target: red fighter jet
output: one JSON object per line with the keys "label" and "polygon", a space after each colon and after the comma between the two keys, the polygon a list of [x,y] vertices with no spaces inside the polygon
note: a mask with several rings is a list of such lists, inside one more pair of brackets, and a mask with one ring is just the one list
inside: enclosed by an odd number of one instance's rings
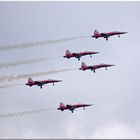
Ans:
{"label": "red fighter jet", "polygon": [[83,70],[84,71],[89,69],[94,72],[95,72],[96,69],[100,68],[105,67],[106,71],[108,66],[109,67],[113,66],[115,65],[107,64],[100,64],[96,65],[88,66],[83,62],[82,61],[81,68],[79,68],[79,70]]}
{"label": "red fighter jet", "polygon": [[118,35],[119,38],[120,36],[120,34],[126,34],[128,32],[122,32],[116,31],[104,33],[100,33],[96,30],[95,29],[94,34],[92,37],[98,39],[96,38],[102,37],[106,38],[107,41],[109,37],[114,35]]}
{"label": "red fighter jet", "polygon": [[66,110],[70,110],[73,114],[73,111],[77,108],[83,107],[85,111],[85,107],[92,106],[92,104],[81,104],[81,103],[73,105],[64,105],[61,101],[59,108],[56,109],[63,111]]}
{"label": "red fighter jet", "polygon": [[66,52],[65,56],[62,57],[70,59],[72,57],[78,58],[79,61],[81,56],[90,55],[91,58],[92,56],[92,54],[96,54],[100,52],[85,51],[85,52],[76,53],[72,53],[68,50],[66,50]]}
{"label": "red fighter jet", "polygon": [[29,86],[30,86],[30,87],[35,85],[40,86],[41,90],[42,88],[42,87],[44,84],[53,83],[53,87],[54,85],[54,83],[63,81],[61,80],[53,80],[51,79],[39,81],[33,81],[29,76],[28,81],[29,82],[25,84]]}

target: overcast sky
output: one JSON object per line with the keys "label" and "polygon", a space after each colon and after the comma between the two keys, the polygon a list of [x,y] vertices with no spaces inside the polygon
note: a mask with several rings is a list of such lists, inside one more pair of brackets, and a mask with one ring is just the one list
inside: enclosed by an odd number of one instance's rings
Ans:
{"label": "overcast sky", "polygon": [[[108,68],[108,70],[103,69],[99,69],[94,73],[90,71],[82,71],[76,70],[37,77],[34,77],[35,80],[50,79],[62,79],[64,82],[56,83],[54,87],[50,84],[44,86],[42,90],[38,87],[16,86],[0,89],[0,114],[14,113],[47,108],[57,108],[60,102],[64,102],[65,104],[88,103],[94,104],[94,106],[86,108],[86,110],[78,109],[73,113],[66,111],[62,112],[57,110],[53,110],[37,113],[12,117],[0,118],[0,138],[140,138],[140,114],[139,110],[140,88],[139,84],[140,76],[140,68],[139,64],[140,56],[139,36],[140,30],[140,2],[0,2],[0,46],[19,44],[31,42],[54,40],[84,36],[89,36],[89,37],[80,39],[47,45],[34,46],[30,48],[0,51],[0,63],[13,62],[24,60],[35,59],[49,57],[53,58],[46,61],[24,65],[20,65],[16,67],[0,68],[0,74],[5,76],[39,72],[45,72],[55,70],[74,68],[79,68],[82,62],[88,63],[86,65],[91,65],[100,63],[115,64],[116,66]],[[95,55],[91,58],[87,56],[82,57],[80,61],[74,58],[67,60],[62,57],[67,49],[73,52],[88,51],[99,51],[100,53]],[[119,38],[116,36],[110,37],[107,42],[104,38],[94,39],[90,37],[94,33],[94,29],[98,29],[100,32],[119,31],[125,31],[129,33],[124,35]],[[0,85],[21,84],[25,84],[28,78],[10,81],[1,81]]]}

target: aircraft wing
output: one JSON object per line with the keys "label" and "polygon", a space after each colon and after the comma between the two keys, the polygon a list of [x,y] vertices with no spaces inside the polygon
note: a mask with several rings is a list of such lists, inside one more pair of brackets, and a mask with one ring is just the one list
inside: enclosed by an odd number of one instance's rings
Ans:
{"label": "aircraft wing", "polygon": [[79,57],[79,53],[73,53],[73,55],[77,57],[78,55]]}
{"label": "aircraft wing", "polygon": [[71,109],[75,109],[76,108],[72,105],[66,105],[67,108]]}
{"label": "aircraft wing", "polygon": [[65,105],[69,108],[72,108],[74,106],[70,105]]}
{"label": "aircraft wing", "polygon": [[39,85],[43,85],[45,83],[40,81],[35,81],[35,84]]}
{"label": "aircraft wing", "polygon": [[110,35],[106,33],[102,33],[100,34],[104,37],[109,37]]}
{"label": "aircraft wing", "polygon": [[89,66],[90,69],[94,69],[94,66]]}

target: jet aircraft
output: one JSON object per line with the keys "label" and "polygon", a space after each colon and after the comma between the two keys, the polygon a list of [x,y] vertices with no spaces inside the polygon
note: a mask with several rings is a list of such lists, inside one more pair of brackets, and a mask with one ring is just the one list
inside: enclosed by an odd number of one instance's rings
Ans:
{"label": "jet aircraft", "polygon": [[94,72],[96,71],[94,70],[105,67],[106,71],[108,66],[109,67],[114,66],[115,65],[107,64],[100,64],[88,66],[83,62],[82,61],[81,68],[78,69],[80,70],[84,70],[82,71],[88,70],[90,70]]}
{"label": "jet aircraft", "polygon": [[63,81],[61,80],[53,80],[51,79],[39,81],[33,81],[32,78],[30,78],[29,76],[28,81],[26,84],[27,86],[31,86],[30,87],[35,85],[40,86],[41,90],[42,88],[42,87],[44,84],[53,83],[53,87],[54,85],[54,83]]}
{"label": "jet aircraft", "polygon": [[104,33],[99,33],[98,30],[94,30],[94,35],[92,35],[92,37],[98,39],[96,38],[103,37],[104,37],[107,41],[110,36],[118,35],[119,38],[121,34],[125,34],[129,32],[126,32],[115,31]]}
{"label": "jet aircraft", "polygon": [[78,53],[72,53],[68,50],[66,50],[65,56],[62,57],[67,58],[69,59],[73,57],[78,58],[79,61],[81,59],[79,58],[86,55],[90,55],[91,58],[92,56],[92,54],[96,54],[100,52],[87,51],[82,52]]}
{"label": "jet aircraft", "polygon": [[66,110],[70,110],[73,114],[73,111],[77,108],[83,107],[85,111],[85,107],[92,106],[92,104],[84,104],[78,103],[80,104],[68,105],[70,104],[66,105],[63,105],[65,104],[61,102],[59,108],[56,109],[63,111]]}

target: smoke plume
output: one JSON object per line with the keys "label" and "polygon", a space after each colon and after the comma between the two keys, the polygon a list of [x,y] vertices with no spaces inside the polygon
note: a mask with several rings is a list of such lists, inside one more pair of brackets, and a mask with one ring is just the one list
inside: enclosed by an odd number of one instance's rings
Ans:
{"label": "smoke plume", "polygon": [[35,110],[20,112],[12,113],[2,114],[0,115],[0,119],[10,117],[16,117],[26,115],[30,115],[31,114],[43,112],[48,111],[56,110],[56,108],[49,108],[47,109],[43,109]]}
{"label": "smoke plume", "polygon": [[62,39],[54,40],[40,41],[27,43],[19,44],[10,45],[0,46],[0,51],[6,51],[20,49],[26,49],[36,46],[44,46],[54,44],[61,43],[69,41],[71,41],[75,40],[90,37],[88,36],[82,36],[78,37],[75,37]]}
{"label": "smoke plume", "polygon": [[0,86],[0,89],[2,89],[11,87],[22,86],[26,84],[12,84],[10,85],[4,85]]}
{"label": "smoke plume", "polygon": [[22,65],[30,64],[39,62],[46,61],[50,59],[54,59],[50,57],[49,59],[49,57],[47,58],[33,59],[28,60],[24,60],[13,62],[5,62],[0,64],[0,68],[2,69],[6,68],[15,67]]}
{"label": "smoke plume", "polygon": [[57,70],[45,72],[39,72],[27,74],[18,75],[16,76],[12,75],[8,76],[0,76],[0,82],[9,81],[17,80],[24,79],[30,77],[36,77],[46,75],[55,74],[64,72],[69,71],[75,70],[78,68],[73,68],[71,69],[67,69]]}

